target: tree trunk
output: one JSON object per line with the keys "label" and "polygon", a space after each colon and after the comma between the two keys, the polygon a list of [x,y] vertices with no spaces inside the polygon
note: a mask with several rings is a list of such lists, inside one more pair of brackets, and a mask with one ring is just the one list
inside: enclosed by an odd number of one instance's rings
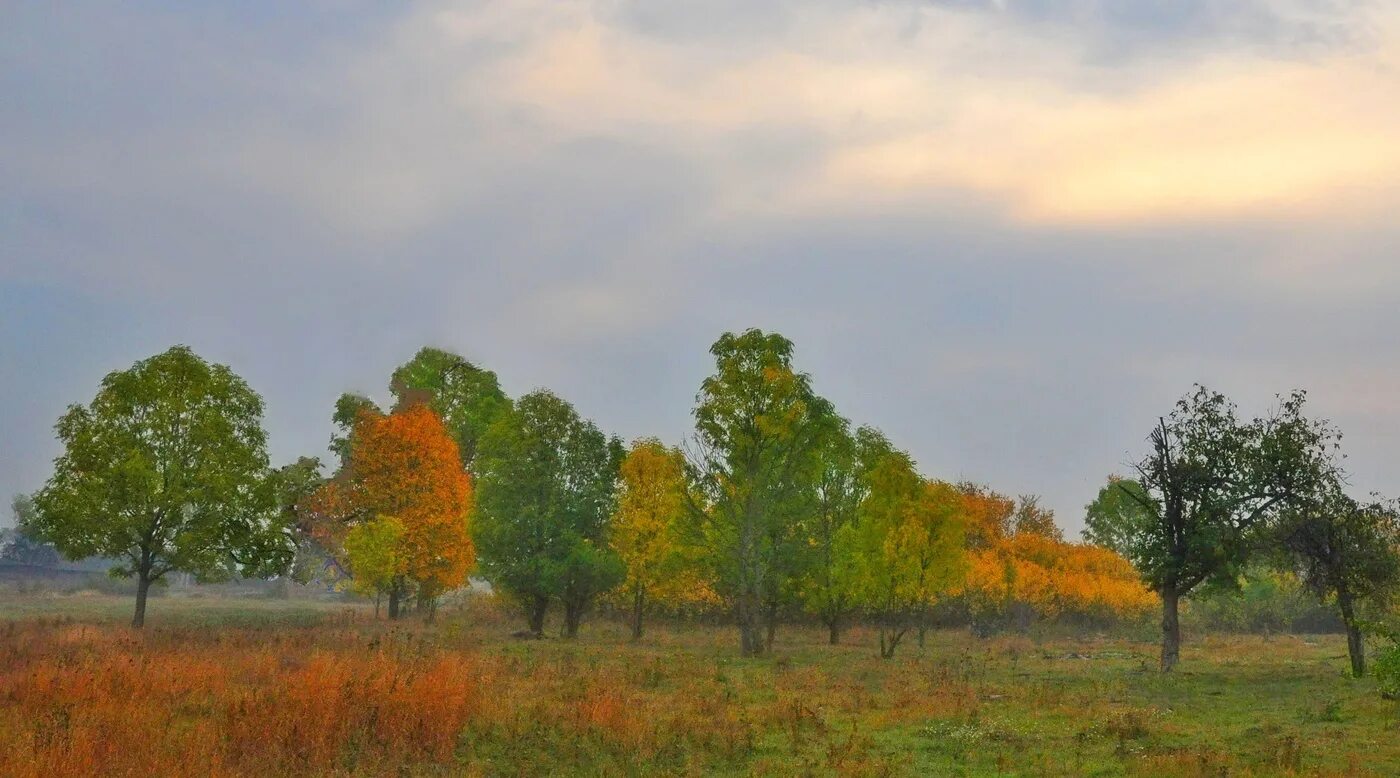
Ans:
{"label": "tree trunk", "polygon": [[880,631],[880,658],[889,659],[893,657],[898,644],[906,632],[907,628],[900,629],[892,626],[890,627],[882,627]]}
{"label": "tree trunk", "polygon": [[374,617],[376,621],[380,619],[380,614],[382,591],[376,590],[374,603],[375,607],[374,613]]}
{"label": "tree trunk", "polygon": [[1179,615],[1179,607],[1180,593],[1173,588],[1164,586],[1160,592],[1163,607],[1162,630],[1162,642],[1160,662],[1160,670],[1164,673],[1171,672],[1179,662],[1181,638]]}
{"label": "tree trunk", "polygon": [[549,602],[548,598],[536,595],[527,607],[527,618],[530,632],[536,637],[542,637],[544,630],[544,624]]}
{"label": "tree trunk", "polygon": [[643,586],[639,585],[635,588],[632,630],[632,641],[638,641],[642,638],[643,632],[643,612],[645,589]]}
{"label": "tree trunk", "polygon": [[829,631],[829,645],[838,645],[840,641],[841,627],[840,619],[838,615],[832,614],[828,620],[827,624]]}
{"label": "tree trunk", "polygon": [[279,577],[279,583],[278,596],[282,599],[291,599],[292,585],[295,572],[298,568],[298,561],[301,555],[301,545],[298,543],[293,546],[293,551],[291,560],[286,568]]}
{"label": "tree trunk", "polygon": [[926,641],[927,625],[922,623],[918,626],[917,637],[917,642],[920,649],[924,648]]}
{"label": "tree trunk", "polygon": [[138,571],[138,586],[134,616],[132,622],[132,628],[143,628],[149,590],[152,582],[148,571]]}
{"label": "tree trunk", "polygon": [[1338,592],[1338,604],[1346,627],[1350,662],[1353,677],[1359,678],[1365,675],[1365,650],[1361,631],[1355,619],[1353,600],[1349,592],[1344,590]]}
{"label": "tree trunk", "polygon": [[576,638],[584,608],[582,603],[575,600],[570,600],[565,602],[565,613],[564,636],[570,639]]}
{"label": "tree trunk", "polygon": [[736,615],[741,635],[741,655],[745,657],[757,657],[763,655],[764,641],[759,609],[756,596],[751,593],[745,593],[740,595],[736,603]]}
{"label": "tree trunk", "polygon": [[401,596],[402,592],[400,584],[394,583],[389,590],[388,607],[388,617],[391,621],[396,620],[400,617],[401,607]]}
{"label": "tree trunk", "polygon": [[764,642],[764,654],[771,653],[775,635],[778,607],[777,603],[771,603],[767,609],[766,618],[767,616],[766,632]]}

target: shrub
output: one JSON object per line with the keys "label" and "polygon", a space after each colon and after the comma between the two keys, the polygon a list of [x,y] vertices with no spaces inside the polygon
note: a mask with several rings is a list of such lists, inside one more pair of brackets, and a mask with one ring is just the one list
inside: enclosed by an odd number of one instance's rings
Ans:
{"label": "shrub", "polygon": [[1392,640],[1386,646],[1376,653],[1372,665],[1372,671],[1382,696],[1387,699],[1400,699],[1400,643]]}

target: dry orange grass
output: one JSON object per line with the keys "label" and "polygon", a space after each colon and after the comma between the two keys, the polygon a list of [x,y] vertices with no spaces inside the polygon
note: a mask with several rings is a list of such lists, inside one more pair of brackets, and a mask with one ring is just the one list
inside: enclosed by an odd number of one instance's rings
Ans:
{"label": "dry orange grass", "polygon": [[779,738],[784,756],[799,756],[828,772],[887,772],[856,728],[835,723],[856,714],[869,728],[959,711],[976,703],[966,684],[945,675],[838,680],[816,667],[765,669],[766,682],[757,690],[740,676],[753,668],[737,667],[733,678],[708,655],[639,652],[626,662],[599,661],[599,656],[531,644],[482,647],[414,628],[386,629],[370,625],[287,628],[226,628],[156,627],[143,632],[122,627],[54,621],[0,623],[0,775],[16,778],[62,775],[344,775],[459,771],[528,773],[577,763],[616,773],[641,764],[694,774],[725,765],[747,765],[760,739]]}
{"label": "dry orange grass", "polygon": [[359,635],[252,631],[157,631],[146,634],[110,627],[13,623],[6,626],[0,652],[0,773],[7,776],[200,774],[204,775],[377,772],[403,765],[450,762],[464,724],[483,710],[483,696],[490,684],[490,670],[468,656],[367,646]]}

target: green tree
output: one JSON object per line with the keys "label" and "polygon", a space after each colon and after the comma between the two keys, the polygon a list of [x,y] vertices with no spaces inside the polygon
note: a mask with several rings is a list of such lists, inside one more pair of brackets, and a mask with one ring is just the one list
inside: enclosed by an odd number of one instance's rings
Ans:
{"label": "green tree", "polygon": [[605,538],[580,534],[569,546],[567,553],[557,566],[552,581],[558,592],[564,611],[563,634],[570,639],[576,637],[583,616],[597,597],[617,587],[624,580],[627,571],[625,563],[607,543]]}
{"label": "green tree", "polygon": [[1148,494],[1136,480],[1110,474],[1107,484],[1101,489],[1093,502],[1086,506],[1085,527],[1081,534],[1085,542],[1107,548],[1128,557],[1132,549],[1144,547],[1154,526],[1157,508]]}
{"label": "green tree", "polygon": [[0,530],[0,560],[28,566],[49,567],[57,565],[60,558],[56,549],[50,544],[38,540],[33,537],[33,527],[35,511],[32,495],[16,494],[12,501],[12,511],[15,523],[14,530]]}
{"label": "green tree", "polygon": [[474,528],[481,569],[491,584],[518,598],[524,608],[531,633],[541,635],[549,604],[557,598],[565,608],[565,635],[575,636],[583,613],[596,595],[617,585],[626,572],[609,545],[608,526],[612,514],[616,475],[613,447],[593,423],[579,417],[573,406],[544,389],[522,396],[514,408],[503,413],[481,439],[475,463],[478,474],[477,513]]}
{"label": "green tree", "polygon": [[209,364],[182,345],[107,376],[89,406],[72,405],[55,426],[65,451],[55,462],[55,472],[35,499],[34,528],[38,536],[52,543],[70,560],[98,555],[121,560],[113,574],[138,578],[134,626],[143,626],[149,586],[171,571],[186,571],[203,580],[282,572],[293,553],[286,530],[280,525],[265,447],[261,398],[226,366]]}
{"label": "green tree", "polygon": [[12,516],[15,528],[22,528],[34,521],[36,512],[33,495],[20,493],[13,496],[11,503]]}
{"label": "green tree", "polygon": [[1180,639],[1179,600],[1206,581],[1233,582],[1262,530],[1291,502],[1315,494],[1336,469],[1330,457],[1338,436],[1325,422],[1313,422],[1302,415],[1305,394],[1299,391],[1283,399],[1279,408],[1268,416],[1241,423],[1235,408],[1223,395],[1198,386],[1150,434],[1151,451],[1136,467],[1145,498],[1124,488],[1153,517],[1126,554],[1161,598],[1163,604],[1161,670],[1168,673],[1179,663]]}
{"label": "green tree", "polygon": [[807,533],[802,521],[810,516],[818,473],[820,440],[835,414],[829,403],[812,392],[809,377],[792,369],[792,343],[782,336],[751,329],[739,335],[724,333],[711,348],[717,371],[703,382],[695,407],[696,431],[688,469],[694,487],[690,507],[696,532],[711,551],[707,560],[718,592],[733,603],[743,656],[760,656],[769,649],[777,604],[796,588],[794,564],[802,559]]}
{"label": "green tree", "polygon": [[880,433],[862,426],[853,437],[846,419],[836,417],[822,437],[816,455],[818,459],[815,503],[810,526],[810,559],[805,568],[801,587],[806,608],[816,614],[827,628],[829,644],[839,644],[842,629],[853,606],[851,587],[852,563],[852,525],[856,522],[860,506],[869,489],[860,453],[865,447],[858,444]]}
{"label": "green tree", "polygon": [[471,471],[480,439],[501,414],[510,408],[511,403],[500,387],[496,373],[478,367],[460,356],[440,349],[424,347],[409,361],[394,371],[390,386],[400,405],[423,400],[438,414],[457,442],[464,467]]}
{"label": "green tree", "polygon": [[890,659],[907,631],[922,619],[935,598],[959,580],[965,571],[963,497],[956,487],[946,483],[925,481],[907,454],[894,448],[881,436],[872,435],[864,442],[868,490],[860,505],[858,518],[853,527],[851,591],[855,600],[874,617],[880,629],[880,655]]}
{"label": "green tree", "polygon": [[1277,547],[1285,551],[1292,566],[1298,570],[1304,584],[1321,600],[1334,599],[1347,630],[1349,655],[1353,675],[1360,678],[1365,672],[1365,650],[1357,608],[1364,601],[1381,599],[1392,592],[1400,580],[1400,523],[1394,508],[1378,501],[1363,505],[1342,493],[1340,484],[1333,484],[1313,499],[1295,502],[1284,514],[1274,537]]}
{"label": "green tree", "polygon": [[315,457],[299,457],[296,461],[276,469],[273,474],[281,525],[289,530],[293,547],[293,556],[287,575],[283,577],[283,596],[289,596],[292,582],[306,584],[320,575],[330,559],[330,555],[317,539],[314,524],[317,518],[310,507],[311,499],[326,481],[321,472],[321,461]]}
{"label": "green tree", "polygon": [[352,575],[351,582],[352,588],[361,593],[375,595],[376,605],[376,619],[378,614],[379,595],[390,592],[394,587],[408,572],[408,560],[402,552],[406,532],[403,523],[391,516],[378,516],[373,519],[353,526],[346,535],[344,542],[345,555]]}
{"label": "green tree", "polygon": [[362,395],[351,393],[345,393],[338,397],[334,407],[332,418],[336,431],[332,436],[328,449],[338,457],[339,467],[343,470],[350,457],[351,439],[356,424],[364,412],[383,413],[378,405],[372,400]]}

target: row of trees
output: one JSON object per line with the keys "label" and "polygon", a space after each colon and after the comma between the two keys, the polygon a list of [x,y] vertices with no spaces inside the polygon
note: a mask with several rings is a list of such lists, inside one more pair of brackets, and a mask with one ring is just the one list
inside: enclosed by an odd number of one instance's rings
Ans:
{"label": "row of trees", "polygon": [[[696,408],[697,432],[686,451],[646,438],[625,449],[555,395],[541,389],[509,402],[492,375],[444,351],[425,350],[393,375],[394,407],[387,416],[368,398],[346,395],[337,402],[337,473],[298,507],[301,525],[362,588],[388,594],[391,618],[406,595],[430,604],[437,593],[465,580],[466,566],[451,566],[453,579],[423,584],[429,558],[407,547],[415,527],[431,515],[471,516],[469,537],[438,538],[434,547],[450,556],[442,544],[452,541],[479,554],[481,576],[521,603],[529,635],[541,635],[549,608],[562,607],[564,635],[576,635],[583,613],[604,595],[630,609],[634,635],[640,637],[648,606],[692,611],[729,608],[739,626],[741,651],[750,656],[770,651],[780,616],[805,609],[827,623],[834,643],[848,619],[861,614],[880,625],[881,652],[889,657],[911,627],[925,627],[939,602],[961,597],[989,612],[1013,603],[1050,609],[1064,592],[1031,591],[1018,567],[1036,566],[1013,553],[1012,538],[1056,531],[1053,519],[1028,496],[1018,504],[982,488],[928,480],[911,459],[874,428],[852,429],[791,365],[791,344],[779,336],[752,331],[723,337],[714,346],[716,373],[703,384]],[[474,505],[461,507],[431,487],[448,487],[447,450],[455,450],[475,484]],[[1047,538],[1051,561],[1039,568],[1043,578],[1071,577],[1071,545]],[[439,452],[430,477],[385,464],[406,451]],[[969,552],[1000,559],[993,583],[968,585]],[[395,445],[375,444],[385,424],[405,431]],[[1144,592],[1123,563],[1118,585],[1140,596]],[[440,417],[438,428],[394,422],[395,418]],[[1080,578],[1103,578],[1102,571],[1080,568]],[[981,517],[970,542],[966,528]],[[428,507],[409,506],[404,493]]]}
{"label": "row of trees", "polygon": [[311,457],[274,471],[268,467],[259,398],[235,375],[180,346],[108,377],[91,405],[71,407],[57,427],[65,449],[49,482],[36,496],[29,528],[70,556],[109,555],[138,580],[137,626],[150,584],[177,568],[204,578],[257,575],[307,576],[327,568],[364,592],[386,595],[391,618],[411,601],[431,618],[438,595],[464,585],[473,570],[521,605],[530,635],[541,635],[549,608],[561,606],[565,635],[575,635],[586,610],[604,596],[631,610],[634,636],[651,608],[727,610],[738,627],[741,652],[751,657],[769,652],[780,619],[800,609],[822,620],[835,643],[849,620],[862,617],[878,627],[881,655],[891,656],[905,636],[955,612],[975,624],[1066,614],[1103,617],[1144,613],[1156,594],[1163,608],[1163,670],[1175,666],[1180,647],[1179,601],[1204,582],[1228,579],[1269,534],[1315,587],[1336,597],[1348,624],[1360,629],[1354,603],[1383,592],[1391,557],[1358,550],[1392,552],[1391,510],[1347,501],[1332,428],[1302,416],[1303,395],[1293,395],[1271,416],[1242,423],[1225,397],[1201,389],[1160,421],[1135,480],[1112,481],[1089,509],[1088,545],[1068,543],[1032,495],[1013,500],[979,486],[930,479],[878,429],[852,427],[794,366],[790,340],[753,329],[722,336],[710,349],[716,365],[696,396],[694,435],[677,449],[648,438],[625,447],[548,390],[510,400],[493,374],[447,352],[426,348],[392,374],[387,410],[365,396],[344,395],[335,404],[332,473]]}

